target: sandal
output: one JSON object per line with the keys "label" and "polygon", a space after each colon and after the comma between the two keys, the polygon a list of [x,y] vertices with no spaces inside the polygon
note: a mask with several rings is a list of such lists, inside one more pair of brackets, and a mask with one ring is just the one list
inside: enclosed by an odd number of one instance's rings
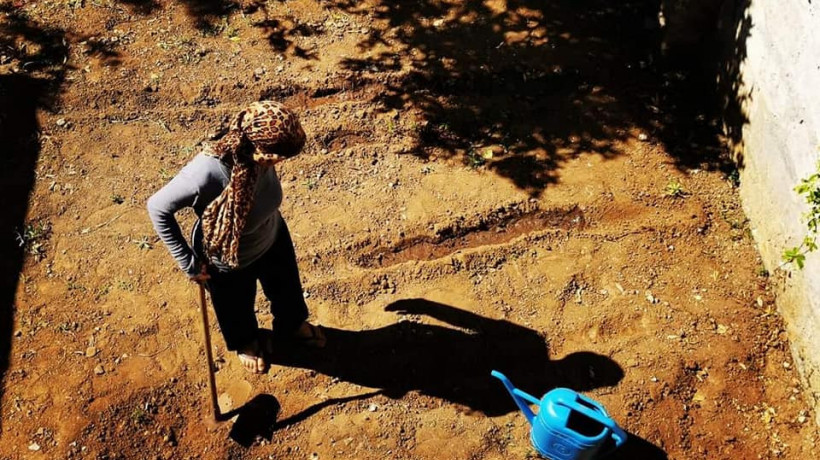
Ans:
{"label": "sandal", "polygon": [[300,334],[302,327],[292,336],[295,341],[301,345],[310,348],[322,349],[326,346],[327,339],[320,326],[319,326],[306,322],[302,324],[307,325],[307,335]]}
{"label": "sandal", "polygon": [[260,346],[258,339],[255,339],[247,349],[235,351],[238,357],[242,366],[252,373],[259,374],[267,372],[268,364],[264,356],[264,352]]}

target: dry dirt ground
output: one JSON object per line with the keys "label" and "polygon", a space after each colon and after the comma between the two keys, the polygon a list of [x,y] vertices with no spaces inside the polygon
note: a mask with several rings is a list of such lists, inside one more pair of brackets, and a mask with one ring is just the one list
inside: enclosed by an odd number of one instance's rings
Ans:
{"label": "dry dirt ground", "polygon": [[[198,458],[533,459],[527,422],[489,370],[502,370],[519,387],[537,396],[557,386],[571,387],[601,402],[633,438],[613,459],[815,459],[818,433],[790,357],[788,339],[775,308],[770,277],[761,266],[736,191],[731,164],[723,159],[715,118],[701,106],[711,95],[690,76],[657,56],[656,2],[489,0],[482,2],[419,0],[292,0],[237,4],[215,0],[11,0],[0,6],[0,121],[2,128],[3,271],[3,375],[0,458],[177,459]],[[227,410],[245,407],[237,419],[211,425],[197,295],[155,237],[145,210],[146,199],[197,153],[196,145],[243,105],[259,98],[277,99],[299,111],[309,138],[305,152],[279,168],[286,196],[282,211],[293,234],[311,317],[326,327],[329,344],[322,352],[280,348],[268,375],[248,375],[227,351],[212,320],[220,404]],[[269,328],[267,302],[259,296],[259,320]]]}

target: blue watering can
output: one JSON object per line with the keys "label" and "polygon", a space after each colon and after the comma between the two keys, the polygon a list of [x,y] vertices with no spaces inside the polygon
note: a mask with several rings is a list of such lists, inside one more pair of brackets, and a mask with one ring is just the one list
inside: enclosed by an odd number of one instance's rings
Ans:
{"label": "blue watering can", "polygon": [[[556,388],[545,394],[540,401],[532,396],[514,387],[508,378],[494,369],[491,374],[502,382],[532,426],[531,435],[532,444],[540,454],[552,460],[588,460],[599,459],[611,453],[626,441],[627,435],[609,416],[605,409],[598,403],[572,390],[565,388]],[[533,413],[529,406],[530,403],[539,405],[538,415]],[[599,452],[608,442],[612,447],[603,452]]]}

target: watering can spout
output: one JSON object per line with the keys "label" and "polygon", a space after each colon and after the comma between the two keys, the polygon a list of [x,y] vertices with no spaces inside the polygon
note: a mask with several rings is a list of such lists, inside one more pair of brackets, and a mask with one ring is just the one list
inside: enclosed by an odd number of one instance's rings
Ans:
{"label": "watering can spout", "polygon": [[535,415],[527,403],[539,404],[539,401],[530,395],[514,387],[511,381],[503,374],[495,370],[492,370],[491,375],[501,381],[519,408],[524,414],[530,424],[532,425]]}

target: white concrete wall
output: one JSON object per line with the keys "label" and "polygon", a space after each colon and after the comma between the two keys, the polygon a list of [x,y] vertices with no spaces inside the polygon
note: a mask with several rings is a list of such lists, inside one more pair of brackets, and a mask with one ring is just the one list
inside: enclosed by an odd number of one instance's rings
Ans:
{"label": "white concrete wall", "polygon": [[796,363],[808,385],[807,392],[820,415],[820,252],[809,255],[803,271],[791,266],[782,267],[781,255],[784,249],[799,244],[807,230],[802,216],[808,208],[802,197],[796,194],[793,187],[815,170],[820,153],[820,3],[803,0],[752,0],[746,13],[751,17],[752,25],[745,43],[747,55],[740,65],[741,84],[739,94],[746,97],[741,106],[749,120],[742,128],[741,152],[744,166],[741,170],[741,196],[766,268],[777,276],[778,268],[787,269],[778,292],[778,306],[786,322]]}

